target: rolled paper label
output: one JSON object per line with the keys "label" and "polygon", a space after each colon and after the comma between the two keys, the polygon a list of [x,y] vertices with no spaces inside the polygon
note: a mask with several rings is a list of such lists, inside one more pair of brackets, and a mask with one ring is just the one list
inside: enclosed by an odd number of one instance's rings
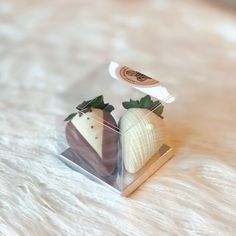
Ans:
{"label": "rolled paper label", "polygon": [[145,75],[126,66],[122,66],[115,62],[111,62],[109,66],[109,72],[112,77],[113,78],[122,81],[131,86],[139,90],[164,102],[169,103],[173,102],[175,100],[174,96],[170,95],[168,91],[165,87],[160,84],[160,81],[157,80]]}

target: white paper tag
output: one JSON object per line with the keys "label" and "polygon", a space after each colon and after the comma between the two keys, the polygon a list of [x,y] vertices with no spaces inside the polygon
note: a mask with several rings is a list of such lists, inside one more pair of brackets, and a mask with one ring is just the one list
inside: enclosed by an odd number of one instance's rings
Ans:
{"label": "white paper tag", "polygon": [[160,84],[160,81],[157,80],[145,75],[126,66],[122,66],[115,62],[111,62],[109,66],[109,72],[112,77],[113,78],[122,81],[130,86],[134,87],[134,88],[139,90],[146,94],[147,94],[166,103],[170,103],[174,101],[175,100],[174,96],[171,95],[165,87]]}

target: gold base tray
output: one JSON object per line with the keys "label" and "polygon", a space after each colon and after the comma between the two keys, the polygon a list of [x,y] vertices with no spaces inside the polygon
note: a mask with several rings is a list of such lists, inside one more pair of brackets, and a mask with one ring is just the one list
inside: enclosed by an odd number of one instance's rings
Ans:
{"label": "gold base tray", "polygon": [[66,149],[59,157],[62,161],[73,169],[83,174],[92,180],[100,183],[105,184],[123,196],[127,197],[133,192],[142,184],[152,175],[165,164],[168,160],[172,158],[173,154],[173,149],[167,145],[164,144],[160,149],[158,153],[151,158],[144,167],[135,174],[131,174],[125,171],[123,172],[123,176],[113,176],[105,177],[95,176],[83,163],[79,164],[72,161],[76,158],[76,155],[71,148]]}
{"label": "gold base tray", "polygon": [[[166,145],[163,145],[160,150],[158,154],[152,157],[149,161],[141,170],[136,173],[131,176],[133,176],[133,180],[130,184],[125,187],[121,193],[122,196],[128,196],[133,192],[142,184],[152,175],[159,169],[169,160],[171,159],[174,153],[172,148]],[[126,173],[126,175],[130,175],[132,174]]]}

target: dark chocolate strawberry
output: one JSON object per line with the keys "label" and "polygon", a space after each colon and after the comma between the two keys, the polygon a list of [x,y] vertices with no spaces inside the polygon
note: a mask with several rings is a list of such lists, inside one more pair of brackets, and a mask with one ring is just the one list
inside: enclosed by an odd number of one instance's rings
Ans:
{"label": "dark chocolate strawberry", "polygon": [[100,96],[92,100],[86,101],[81,104],[77,107],[79,113],[74,113],[67,117],[64,121],[68,121],[66,128],[66,136],[68,143],[77,155],[79,159],[82,158],[84,163],[88,163],[92,167],[96,173],[93,173],[98,176],[107,176],[111,175],[114,171],[116,164],[117,157],[118,151],[118,128],[115,120],[110,113],[114,108],[110,104],[105,104],[103,100],[103,96]]}

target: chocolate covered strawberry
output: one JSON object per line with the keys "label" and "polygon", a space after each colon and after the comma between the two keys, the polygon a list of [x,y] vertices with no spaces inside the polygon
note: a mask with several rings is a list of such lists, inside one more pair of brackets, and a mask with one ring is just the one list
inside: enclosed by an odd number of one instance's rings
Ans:
{"label": "chocolate covered strawberry", "polygon": [[121,118],[119,123],[121,134],[122,150],[124,162],[125,169],[130,173],[134,173],[141,169],[148,161],[152,156],[158,152],[160,148],[163,144],[165,133],[165,129],[163,119],[161,115],[163,111],[163,105],[158,101],[153,102],[148,94],[139,101],[130,100],[130,101],[121,103],[127,110]]}
{"label": "chocolate covered strawberry", "polygon": [[76,107],[78,109],[78,113],[74,113],[68,116],[64,121],[68,121],[66,128],[66,136],[68,143],[77,155],[78,159],[82,158],[83,163],[88,163],[93,169],[97,173],[93,173],[99,176],[108,176],[112,174],[115,168],[118,150],[117,148],[118,142],[118,134],[116,131],[118,128],[115,120],[111,114],[110,114],[114,107],[108,104],[105,104],[103,100],[103,96],[99,96],[92,100],[86,101]]}

